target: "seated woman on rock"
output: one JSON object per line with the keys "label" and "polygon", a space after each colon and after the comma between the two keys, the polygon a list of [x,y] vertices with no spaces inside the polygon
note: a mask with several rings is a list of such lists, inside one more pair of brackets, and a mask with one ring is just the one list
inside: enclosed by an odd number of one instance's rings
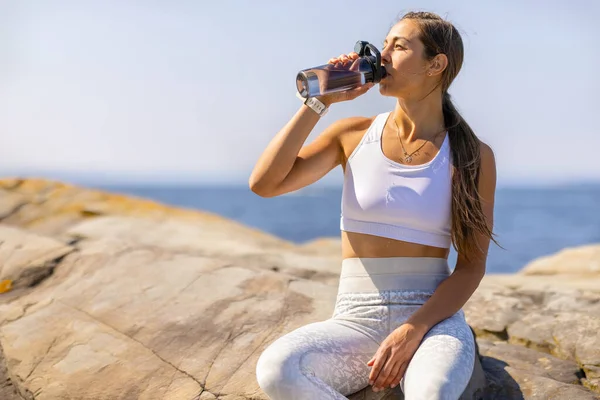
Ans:
{"label": "seated woman on rock", "polygon": [[[343,399],[369,385],[376,391],[399,385],[407,400],[458,399],[466,388],[474,368],[475,342],[462,308],[484,277],[487,254],[492,232],[496,171],[493,151],[478,138],[453,105],[448,90],[463,63],[463,45],[461,37],[453,25],[433,13],[411,12],[404,15],[390,30],[381,49],[381,59],[388,75],[379,84],[380,94],[397,98],[394,110],[371,117],[353,117],[334,122],[310,144],[303,144],[322,115],[304,104],[269,144],[255,166],[249,181],[251,189],[260,196],[271,197],[300,189],[317,181],[338,165],[342,165],[344,173],[341,222],[342,262],[339,286],[334,312],[330,319],[303,326],[275,340],[261,354],[256,367],[257,380],[262,390],[273,400]],[[349,91],[326,94],[316,98],[327,107],[363,95],[374,85],[370,83]],[[355,52],[329,60],[344,65],[359,57]],[[458,255],[454,271],[449,268],[448,257],[451,244],[456,248]]]}

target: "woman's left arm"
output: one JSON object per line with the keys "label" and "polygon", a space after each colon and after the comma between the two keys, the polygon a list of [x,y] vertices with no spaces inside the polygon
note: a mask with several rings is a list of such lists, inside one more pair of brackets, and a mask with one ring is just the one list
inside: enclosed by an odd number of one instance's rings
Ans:
{"label": "woman's left arm", "polygon": [[[423,336],[435,325],[445,319],[452,316],[462,308],[476,290],[485,274],[487,256],[490,242],[490,238],[477,233],[477,240],[480,251],[467,259],[464,255],[458,254],[456,265],[454,270],[450,276],[440,284],[432,295],[405,323],[412,325]],[[478,189],[481,199],[482,207],[490,232],[493,226],[493,217],[496,182],[496,165],[493,150],[487,145],[482,142],[481,151],[481,165]]]}
{"label": "woman's left arm", "polygon": [[[485,273],[487,256],[490,238],[482,234],[478,234],[476,239],[480,249],[478,253],[466,258],[464,254],[458,254],[457,262],[454,270],[450,276],[440,283],[430,298],[409,317],[406,322],[396,329],[383,341],[375,355],[368,361],[367,365],[372,367],[369,377],[369,384],[373,385],[373,390],[378,391],[389,385],[396,386],[402,377],[410,360],[416,351],[426,333],[436,324],[458,312],[473,294],[479,285]],[[481,164],[478,189],[482,203],[482,207],[490,232],[493,225],[493,215],[496,180],[496,168],[494,155],[490,147],[482,143],[481,154]]]}

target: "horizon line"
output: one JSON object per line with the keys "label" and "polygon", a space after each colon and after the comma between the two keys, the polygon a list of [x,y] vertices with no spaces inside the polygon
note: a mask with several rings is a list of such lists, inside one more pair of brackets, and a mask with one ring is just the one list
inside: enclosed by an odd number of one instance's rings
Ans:
{"label": "horizon line", "polygon": [[[235,188],[246,187],[249,191],[247,180],[241,178],[239,174],[221,177],[220,179],[201,177],[182,176],[179,180],[172,179],[175,174],[155,176],[153,180],[147,175],[141,176],[136,176],[132,174],[116,176],[112,173],[75,174],[65,172],[25,173],[2,173],[2,179],[39,179],[60,182],[80,186],[111,187],[161,188],[178,187],[182,188],[203,187],[226,187]],[[591,186],[600,186],[600,177],[596,179],[582,178],[578,179],[568,178],[551,180],[538,178],[508,179],[497,180],[497,189],[525,188],[561,188]],[[342,189],[343,182],[332,182],[330,178],[312,184],[296,191],[316,189]]]}

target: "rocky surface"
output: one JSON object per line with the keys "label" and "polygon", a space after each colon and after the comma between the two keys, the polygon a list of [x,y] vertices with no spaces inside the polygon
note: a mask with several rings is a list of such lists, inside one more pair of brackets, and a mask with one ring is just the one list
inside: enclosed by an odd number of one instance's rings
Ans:
{"label": "rocky surface", "polygon": [[14,289],[31,286],[42,280],[51,274],[54,267],[65,255],[72,251],[72,247],[51,238],[45,237],[0,224],[0,261],[0,280],[10,280]]}
{"label": "rocky surface", "polygon": [[561,251],[556,254],[540,258],[528,264],[521,270],[521,274],[528,275],[581,275],[593,277],[597,277],[600,273],[600,246],[596,245],[589,245],[576,248],[568,248]]}
{"label": "rocky surface", "polygon": [[[208,213],[170,208],[154,202],[40,180],[0,180],[0,278],[14,281],[13,290],[0,295],[0,399],[266,399],[255,381],[255,364],[262,350],[276,338],[300,326],[329,317],[333,310],[339,274],[339,243],[333,240],[321,240],[299,246]],[[472,380],[466,398],[505,399],[600,399],[600,272],[594,273],[594,247],[581,249],[570,249],[572,256],[555,261],[547,258],[542,282],[528,270],[511,276],[487,276],[465,307],[467,318],[477,336],[482,361]],[[367,389],[349,397],[353,399],[398,399],[398,388],[377,393]],[[560,266],[577,258],[575,272]]]}

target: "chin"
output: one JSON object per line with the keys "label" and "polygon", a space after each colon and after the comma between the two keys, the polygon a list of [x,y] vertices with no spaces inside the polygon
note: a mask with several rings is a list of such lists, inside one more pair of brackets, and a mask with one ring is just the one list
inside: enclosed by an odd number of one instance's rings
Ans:
{"label": "chin", "polygon": [[381,95],[386,96],[395,96],[395,92],[393,87],[391,87],[386,83],[388,82],[380,82],[379,87],[379,91]]}

